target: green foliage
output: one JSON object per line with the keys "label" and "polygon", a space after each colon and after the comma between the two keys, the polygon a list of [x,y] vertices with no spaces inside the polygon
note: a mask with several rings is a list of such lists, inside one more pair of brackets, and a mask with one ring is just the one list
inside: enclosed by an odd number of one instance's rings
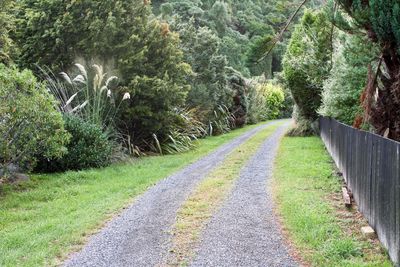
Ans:
{"label": "green foliage", "polygon": [[197,141],[199,137],[203,137],[207,134],[206,130],[206,126],[200,121],[195,118],[196,114],[195,114],[194,110],[176,110],[181,119],[179,123],[175,129],[171,130],[166,140],[160,146],[162,154],[173,154],[185,152],[189,151],[193,149],[197,146],[198,142]]}
{"label": "green foliage", "polygon": [[250,84],[247,96],[247,106],[248,110],[247,115],[247,119],[249,123],[256,123],[260,121],[271,120],[279,118],[282,110],[285,99],[285,95],[283,89],[278,85],[276,85],[270,81],[259,81],[255,80]]}
{"label": "green foliage", "polygon": [[218,37],[208,28],[200,28],[196,30],[193,26],[187,25],[182,25],[183,29],[180,31],[183,41],[183,50],[186,56],[186,60],[191,66],[194,73],[193,77],[191,81],[192,88],[188,96],[188,101],[189,106],[195,107],[199,106],[212,112],[217,106],[222,104],[229,105],[231,102],[232,93],[231,93],[227,83],[227,77],[225,69],[227,64],[226,58],[219,53],[219,47],[220,45]]}
{"label": "green foliage", "polygon": [[[336,0],[342,8],[337,14],[339,18],[343,17],[341,11],[345,11],[353,20],[353,30],[363,28],[372,40],[379,43],[384,49],[388,49],[390,47],[386,44],[394,45],[398,50],[400,46],[400,3],[396,0],[370,0],[366,1],[352,0]],[[400,51],[398,51],[398,57]]]}
{"label": "green foliage", "polygon": [[9,32],[12,25],[9,21],[13,18],[8,14],[10,4],[10,0],[1,0],[0,5],[0,63],[4,63],[5,64],[10,63],[11,59],[11,55],[13,48],[13,44],[10,38],[9,37]]}
{"label": "green foliage", "polygon": [[284,76],[287,86],[291,92],[294,101],[298,108],[298,122],[305,121],[303,127],[311,124],[306,122],[311,122],[317,119],[318,116],[317,111],[321,104],[321,95],[324,81],[327,77],[330,71],[331,53],[331,26],[325,13],[306,11],[300,23],[296,28],[293,34],[284,58]]}
{"label": "green foliage", "polygon": [[293,114],[293,109],[294,103],[289,91],[284,88],[285,99],[282,105],[282,109],[281,107],[279,118],[291,118]]}
{"label": "green foliage", "polygon": [[263,57],[267,52],[270,48],[273,37],[272,35],[266,35],[263,37],[257,37],[254,42],[250,46],[247,56],[247,66],[249,67],[250,71],[253,76],[259,76],[263,75],[267,78],[272,78],[272,62],[274,56],[270,55],[264,58]]}
{"label": "green foliage", "polygon": [[36,165],[36,155],[46,158],[58,158],[64,155],[66,151],[65,145],[69,142],[69,136],[64,129],[64,125],[61,114],[55,108],[56,102],[52,96],[48,93],[44,84],[37,82],[35,78],[31,72],[26,70],[21,72],[14,68],[8,68],[1,64],[0,65],[0,166],[5,167],[10,164],[15,164],[26,170],[30,170]]}
{"label": "green foliage", "polygon": [[[215,113],[219,114],[217,122],[226,121],[226,118],[221,118],[222,114],[220,111],[220,106],[230,107],[232,104],[232,99],[233,93],[228,83],[228,79],[226,71],[227,63],[226,57],[220,54],[220,39],[207,27],[195,28],[195,21],[192,19],[186,23],[176,22],[171,26],[179,32],[182,42],[181,47],[185,55],[185,59],[191,66],[193,73],[190,78],[191,89],[189,92],[186,103],[191,109],[196,109],[199,113],[196,117],[209,127],[208,132],[214,134],[211,127],[223,124],[219,123],[215,123],[216,119]],[[218,132],[225,132],[221,128]],[[229,117],[231,114],[225,114]]]}
{"label": "green foliage", "polygon": [[368,71],[368,66],[378,55],[377,49],[364,37],[354,35],[352,36],[342,34],[337,41],[336,48],[333,60],[333,67],[328,78],[324,84],[324,90],[322,96],[322,106],[319,112],[325,116],[329,116],[349,125],[352,125],[357,117],[362,115],[362,109],[360,101],[361,94],[366,85],[366,79]]}
{"label": "green foliage", "polygon": [[[251,70],[255,73],[267,73],[268,77],[272,76],[271,69],[271,61],[275,67],[274,71],[280,70],[281,60],[284,49],[277,50],[273,57],[268,57],[261,65],[253,63],[258,60],[254,57],[261,51],[265,51],[263,40],[267,34],[271,36],[276,32],[281,29],[297,6],[302,1],[284,1],[280,0],[272,1],[256,1],[250,0],[240,1],[226,0],[228,1],[202,0],[191,1],[187,0],[156,0],[152,3],[155,7],[155,11],[161,13],[162,18],[171,21],[175,20],[188,21],[192,18],[196,28],[203,27],[207,27],[220,38],[221,46],[220,51],[228,60],[228,66],[237,70],[247,77],[251,75]],[[315,1],[310,1],[310,5],[314,5]]]}
{"label": "green foliage", "polygon": [[117,90],[119,79],[115,76],[108,76],[104,71],[103,67],[95,64],[89,70],[80,64],[75,64],[78,71],[76,76],[71,76],[64,72],[60,73],[62,80],[58,79],[50,72],[42,70],[47,86],[49,90],[59,102],[59,110],[64,113],[73,114],[80,117],[85,121],[96,125],[112,138],[116,138],[115,127],[115,120],[119,110],[122,101],[129,101],[130,97],[129,92],[123,95],[119,95]]}
{"label": "green foliage", "polygon": [[212,6],[208,13],[208,17],[210,20],[210,26],[217,32],[219,36],[221,36],[225,35],[228,26],[231,22],[231,17],[228,10],[229,8],[228,4],[223,1],[217,0]]}
{"label": "green foliage", "polygon": [[230,119],[232,127],[242,127],[246,123],[248,114],[248,107],[249,103],[247,101],[247,97],[249,84],[246,78],[239,72],[231,68],[227,68],[229,84],[234,94],[233,99],[233,104],[231,108],[232,119]]}
{"label": "green foliage", "polygon": [[262,87],[258,82],[254,80],[249,84],[246,98],[247,114],[247,123],[252,124],[258,123],[258,122],[267,120],[267,113],[266,108],[267,108],[266,104],[266,100],[264,96],[264,91],[260,90]]}
{"label": "green foliage", "polygon": [[261,85],[260,89],[263,93],[264,98],[265,96],[266,113],[267,119],[275,119],[279,118],[283,104],[285,100],[285,97],[283,89],[279,86],[275,85],[271,83],[266,83],[268,84]]}
{"label": "green foliage", "polygon": [[189,151],[193,149],[197,146],[197,142],[198,138],[203,137],[207,135],[207,128],[205,124],[196,118],[198,112],[194,109],[186,110],[188,109],[176,109],[175,111],[179,119],[176,122],[173,129],[171,129],[166,139],[159,143],[158,137],[154,136],[157,141],[157,148],[161,154],[174,154],[181,153]]}
{"label": "green foliage", "polygon": [[[220,105],[212,112],[212,116],[209,121],[208,128],[208,133],[210,136],[213,135],[217,135],[224,134],[228,132],[232,129],[236,127],[235,123],[234,122],[236,118],[234,116],[229,109],[229,108],[223,105]],[[242,125],[239,126],[243,126],[243,123]]]}
{"label": "green foliage", "polygon": [[386,1],[378,0],[370,0],[370,5],[369,10],[370,18],[373,28],[379,39],[383,42],[396,40],[398,47],[400,44],[400,2],[393,0]]}
{"label": "green foliage", "polygon": [[369,0],[365,1],[353,0],[335,0],[340,6],[339,14],[344,12],[351,17],[353,32],[361,32],[380,47],[381,59],[380,69],[369,71],[367,86],[363,95],[364,118],[365,122],[373,126],[376,133],[396,140],[400,140],[400,107],[399,88],[400,78],[399,74],[400,64],[400,3],[396,0]]}
{"label": "green foliage", "polygon": [[179,48],[179,39],[177,35],[169,31],[168,24],[160,22],[152,17],[149,1],[136,0],[132,1],[122,1],[118,0],[110,1],[93,0],[85,1],[73,1],[23,0],[18,13],[19,23],[16,38],[21,46],[21,53],[20,64],[29,66],[33,63],[50,66],[57,70],[66,70],[76,61],[78,57],[89,64],[94,61],[102,65],[113,73],[117,73],[121,80],[123,93],[128,92],[131,96],[131,101],[121,106],[121,112],[118,125],[125,135],[129,136],[136,145],[145,147],[152,138],[153,133],[163,138],[168,134],[171,121],[175,121],[173,109],[178,106],[184,104],[189,87],[187,83],[190,68],[183,60],[183,55]]}
{"label": "green foliage", "polygon": [[64,115],[65,126],[66,130],[72,135],[71,141],[67,146],[68,152],[62,158],[51,160],[42,159],[37,168],[37,170],[44,171],[51,171],[82,170],[82,169],[102,167],[106,166],[110,164],[113,150],[113,144],[109,141],[107,136],[103,133],[102,128],[97,125],[87,122],[80,118],[69,114]]}

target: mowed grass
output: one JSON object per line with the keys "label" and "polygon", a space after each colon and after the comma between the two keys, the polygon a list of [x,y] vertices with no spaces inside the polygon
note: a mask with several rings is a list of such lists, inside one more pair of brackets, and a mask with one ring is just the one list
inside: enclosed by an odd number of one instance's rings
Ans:
{"label": "mowed grass", "polygon": [[107,168],[76,172],[70,172],[53,175],[34,175],[29,182],[18,186],[6,186],[0,187],[0,266],[55,266],[64,260],[68,254],[79,249],[85,242],[88,236],[100,228],[106,221],[114,216],[134,200],[133,199],[160,180],[209,153],[221,145],[257,126],[253,125],[216,137],[212,137],[200,140],[197,149],[187,153],[160,157],[150,157],[138,159],[131,163],[115,165]]}
{"label": "mowed grass", "polygon": [[283,123],[277,123],[266,128],[238,147],[229,154],[220,166],[211,172],[198,186],[178,212],[176,223],[173,230],[174,237],[170,256],[166,265],[173,266],[186,266],[192,259],[194,255],[194,251],[198,244],[200,238],[200,234],[211,217],[230,193],[234,183],[239,176],[241,169],[267,138],[276,131],[276,129]]}
{"label": "mowed grass", "polygon": [[317,266],[392,266],[381,246],[376,241],[364,239],[359,230],[364,221],[359,225],[360,218],[352,219],[354,211],[349,211],[345,208],[340,196],[341,182],[333,170],[332,160],[325,150],[321,140],[317,137],[285,137],[282,141],[279,153],[275,163],[274,182],[274,191],[279,213],[281,216],[284,229],[296,249],[299,256],[304,260],[306,265]]}

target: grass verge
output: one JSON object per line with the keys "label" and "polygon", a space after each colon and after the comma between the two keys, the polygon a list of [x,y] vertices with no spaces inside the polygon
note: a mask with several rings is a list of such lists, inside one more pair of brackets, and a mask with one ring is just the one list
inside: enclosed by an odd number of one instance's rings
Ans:
{"label": "grass verge", "polygon": [[115,165],[107,168],[76,172],[70,172],[53,175],[34,175],[29,182],[16,186],[0,186],[0,266],[53,266],[59,264],[70,253],[79,249],[85,242],[88,236],[104,225],[104,222],[111,218],[132,202],[132,199],[142,193],[161,179],[175,172],[210,152],[218,147],[258,125],[253,125],[216,137],[212,137],[200,140],[197,149],[187,153],[160,157],[149,157],[140,159],[128,164]]}
{"label": "grass verge", "polygon": [[274,180],[274,193],[278,208],[278,212],[281,216],[284,230],[296,250],[296,254],[304,261],[304,265],[309,266],[392,266],[386,254],[377,240],[365,239],[360,232],[360,227],[367,224],[356,210],[349,210],[344,207],[341,197],[341,181],[334,171],[331,158],[325,150],[321,140],[316,137],[285,137],[282,141],[275,165]]}
{"label": "grass verge", "polygon": [[253,137],[230,153],[220,166],[211,172],[198,186],[178,212],[177,218],[173,230],[174,237],[173,244],[167,265],[174,266],[186,266],[191,260],[194,255],[194,251],[199,241],[200,234],[206,224],[212,215],[231,191],[235,180],[239,177],[240,171],[245,164],[261,145],[282,123],[278,123],[270,126]]}

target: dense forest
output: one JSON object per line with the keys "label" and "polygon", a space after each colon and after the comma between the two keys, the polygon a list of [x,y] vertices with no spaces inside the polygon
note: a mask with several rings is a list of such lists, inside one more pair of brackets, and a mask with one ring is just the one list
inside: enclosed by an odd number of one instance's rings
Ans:
{"label": "dense forest", "polygon": [[314,134],[314,123],[319,115],[331,116],[343,122],[399,140],[400,136],[399,58],[400,26],[400,7],[397,1],[370,0],[361,2],[348,0],[325,1],[251,0],[240,1],[200,0],[140,0],[120,1],[3,0],[0,9],[0,162],[5,169],[20,168],[39,171],[58,171],[104,166],[131,156],[139,156],[150,153],[165,154],[183,152],[193,148],[198,138],[225,133],[233,129],[266,120],[294,116],[297,124],[290,134],[299,135]]}

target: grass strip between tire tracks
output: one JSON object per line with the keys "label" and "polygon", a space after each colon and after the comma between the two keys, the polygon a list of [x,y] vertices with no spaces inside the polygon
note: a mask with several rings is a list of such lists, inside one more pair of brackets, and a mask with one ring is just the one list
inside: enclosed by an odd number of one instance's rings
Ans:
{"label": "grass strip between tire tracks", "polygon": [[283,121],[270,126],[258,133],[243,144],[238,147],[227,156],[225,160],[202,181],[181,208],[178,212],[176,222],[173,229],[173,236],[172,247],[167,261],[167,265],[172,266],[185,266],[191,261],[194,255],[194,251],[200,239],[200,234],[206,224],[231,191],[235,180],[239,177],[241,169],[267,138],[275,132],[278,127],[282,125]]}

